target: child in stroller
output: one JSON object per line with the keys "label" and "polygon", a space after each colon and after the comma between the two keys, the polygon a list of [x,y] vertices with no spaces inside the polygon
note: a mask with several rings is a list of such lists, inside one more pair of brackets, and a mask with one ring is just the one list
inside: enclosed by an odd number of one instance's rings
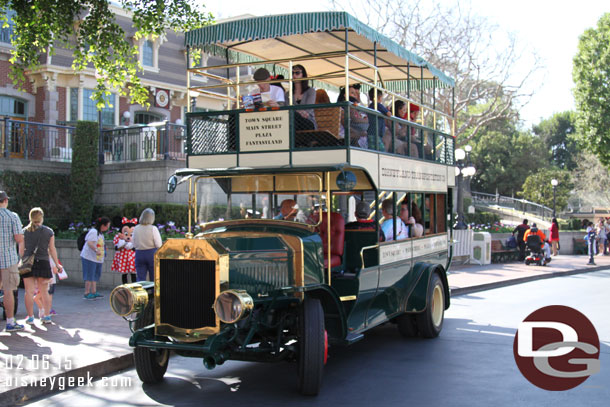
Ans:
{"label": "child in stroller", "polygon": [[544,266],[551,261],[550,252],[550,246],[546,242],[546,235],[538,229],[536,224],[534,223],[531,229],[526,232],[524,239],[526,243],[526,247],[529,253],[525,260],[525,264],[528,265],[534,263],[540,266]]}

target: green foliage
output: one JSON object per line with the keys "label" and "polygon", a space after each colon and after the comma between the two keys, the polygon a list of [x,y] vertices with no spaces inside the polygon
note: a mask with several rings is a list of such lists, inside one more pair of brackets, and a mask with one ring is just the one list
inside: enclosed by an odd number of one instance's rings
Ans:
{"label": "green foliage", "polygon": [[610,25],[610,13],[606,13],[599,20],[596,28],[586,30],[580,38],[578,49],[573,61],[573,78],[575,85],[574,94],[577,110],[577,125],[581,140],[590,151],[594,152],[606,167],[610,167]]}
{"label": "green foliage", "polygon": [[473,214],[465,214],[465,222],[468,224],[483,225],[492,224],[500,222],[500,217],[495,213],[480,211],[478,211]]}
{"label": "green foliage", "polygon": [[574,170],[577,166],[578,161],[577,156],[581,150],[576,134],[576,116],[575,112],[568,111],[560,113],[556,113],[548,119],[543,120],[537,125],[533,126],[534,133],[540,137],[550,152],[552,165],[558,168],[570,170]]}
{"label": "green foliage", "polygon": [[109,0],[58,0],[54,1],[40,0],[0,0],[0,7],[5,10],[10,6],[16,13],[14,20],[14,31],[19,34],[12,38],[11,77],[16,84],[22,87],[26,84],[25,71],[35,71],[40,62],[38,57],[48,51],[52,54],[57,46],[73,50],[74,54],[73,68],[78,71],[93,67],[97,75],[97,84],[93,98],[100,109],[105,105],[104,98],[110,94],[110,89],[115,89],[122,95],[129,95],[133,103],[148,105],[149,92],[143,86],[137,75],[143,69],[138,60],[138,43],[132,41],[132,37],[136,40],[143,38],[155,38],[161,36],[167,29],[181,32],[201,27],[213,21],[213,16],[203,11],[204,6],[191,0],[120,0],[120,5],[133,13],[133,23],[134,33],[126,33],[115,20],[115,16]]}
{"label": "green foliage", "polygon": [[546,206],[552,209],[553,205],[553,188],[551,184],[551,179],[555,179],[559,182],[556,188],[556,207],[558,211],[566,207],[570,192],[574,186],[572,182],[570,172],[558,169],[543,169],[527,177],[522,190],[518,194],[526,199]]}
{"label": "green foliage", "polygon": [[92,218],[94,195],[99,180],[98,165],[98,155],[99,133],[98,123],[92,122],[79,121],[76,126],[73,143],[73,151],[71,169],[71,197],[73,216],[74,221],[81,222],[89,224]]}
{"label": "green foliage", "polygon": [[70,191],[70,176],[61,174],[34,172],[17,172],[8,170],[0,173],[0,183],[10,196],[9,209],[17,213],[25,226],[27,222],[30,209],[34,207],[41,207],[45,214],[45,224],[53,229],[66,228],[70,221],[69,213]]}
{"label": "green foliage", "polygon": [[520,189],[528,176],[536,169],[548,167],[549,155],[545,146],[540,137],[527,133],[520,133],[515,131],[510,133],[490,131],[481,135],[477,142],[473,147],[471,158],[477,172],[472,181],[472,189],[481,192],[496,193],[496,189],[502,195],[510,196]]}

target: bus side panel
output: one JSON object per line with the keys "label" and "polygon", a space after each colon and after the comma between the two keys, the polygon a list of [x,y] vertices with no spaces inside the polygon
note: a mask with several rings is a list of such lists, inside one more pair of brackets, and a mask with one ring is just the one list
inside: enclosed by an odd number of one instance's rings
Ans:
{"label": "bus side panel", "polygon": [[348,321],[348,326],[350,331],[358,332],[362,330],[366,327],[367,315],[369,308],[377,293],[377,290],[379,278],[379,266],[375,266],[369,268],[363,269],[358,273],[359,285],[359,290],[356,303],[350,314]]}

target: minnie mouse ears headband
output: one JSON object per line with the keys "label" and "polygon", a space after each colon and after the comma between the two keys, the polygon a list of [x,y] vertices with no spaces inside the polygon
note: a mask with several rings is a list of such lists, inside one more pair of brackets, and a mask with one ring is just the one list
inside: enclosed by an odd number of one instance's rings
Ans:
{"label": "minnie mouse ears headband", "polygon": [[138,220],[137,218],[129,219],[125,217],[123,217],[122,220],[122,225],[128,224],[132,224],[134,225],[138,224]]}

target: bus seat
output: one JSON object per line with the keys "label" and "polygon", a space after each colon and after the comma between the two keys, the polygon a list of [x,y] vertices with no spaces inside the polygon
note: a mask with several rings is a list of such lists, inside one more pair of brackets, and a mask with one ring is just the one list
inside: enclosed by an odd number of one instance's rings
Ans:
{"label": "bus seat", "polygon": [[[331,226],[330,230],[331,240],[331,267],[342,266],[342,258],[344,250],[344,243],[345,223],[343,217],[338,212],[331,212]],[[325,267],[328,267],[327,254],[328,249],[327,236],[327,212],[323,212],[322,221],[319,227],[319,233],[322,239],[323,250],[325,256],[324,261]],[[316,213],[313,218],[317,221],[318,214]]]}
{"label": "bus seat", "polygon": [[320,132],[328,132],[337,139],[341,138],[340,137],[340,123],[341,115],[340,108],[315,108],[314,111],[315,118],[317,125],[317,130]]}

